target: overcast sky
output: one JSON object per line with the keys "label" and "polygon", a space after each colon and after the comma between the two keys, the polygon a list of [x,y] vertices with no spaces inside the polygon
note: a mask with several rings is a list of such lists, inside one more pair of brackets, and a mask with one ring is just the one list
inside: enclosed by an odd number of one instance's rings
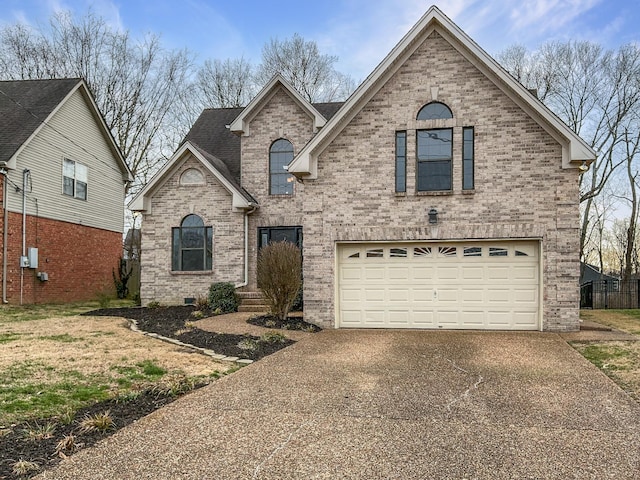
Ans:
{"label": "overcast sky", "polygon": [[35,25],[45,23],[52,13],[59,10],[69,10],[81,15],[91,8],[114,26],[138,36],[150,31],[161,35],[165,46],[172,48],[187,48],[196,54],[199,62],[209,58],[233,58],[242,56],[257,63],[262,46],[271,38],[287,38],[298,32],[305,40],[316,40],[322,52],[339,56],[338,70],[350,74],[357,80],[363,80],[432,4],[436,4],[483,48],[492,55],[517,42],[533,48],[546,40],[589,39],[610,47],[631,42],[640,42],[640,0],[458,0],[438,1],[343,0],[283,1],[247,0],[242,1],[182,0],[2,0],[0,24],[20,22]]}

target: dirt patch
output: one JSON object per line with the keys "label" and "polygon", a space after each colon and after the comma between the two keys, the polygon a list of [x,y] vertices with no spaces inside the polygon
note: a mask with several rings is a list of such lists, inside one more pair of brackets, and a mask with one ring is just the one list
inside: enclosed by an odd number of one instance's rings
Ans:
{"label": "dirt patch", "polygon": [[[141,307],[108,309],[89,312],[86,315],[102,315],[117,316],[136,320],[139,328],[144,331],[156,333],[163,336],[176,339],[195,346],[212,350],[216,353],[234,357],[257,360],[277,351],[293,343],[293,340],[266,332],[261,336],[255,336],[247,334],[229,334],[206,331],[197,327],[195,323],[197,318],[192,315],[196,308],[192,306],[172,306],[168,307],[147,308]],[[205,317],[212,314],[211,312],[203,312]]]}

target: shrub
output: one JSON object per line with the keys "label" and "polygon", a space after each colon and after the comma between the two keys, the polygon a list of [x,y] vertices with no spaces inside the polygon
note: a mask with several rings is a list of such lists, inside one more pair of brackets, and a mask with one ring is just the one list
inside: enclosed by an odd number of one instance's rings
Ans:
{"label": "shrub", "polygon": [[300,250],[294,243],[284,241],[269,244],[260,250],[257,263],[257,279],[258,285],[270,309],[270,313],[282,321],[286,319],[294,303],[302,284],[302,260]]}
{"label": "shrub", "polygon": [[237,294],[233,283],[227,282],[216,282],[211,285],[209,291],[209,304],[211,309],[215,311],[220,310],[220,313],[229,313],[238,311],[239,302],[239,298]]}

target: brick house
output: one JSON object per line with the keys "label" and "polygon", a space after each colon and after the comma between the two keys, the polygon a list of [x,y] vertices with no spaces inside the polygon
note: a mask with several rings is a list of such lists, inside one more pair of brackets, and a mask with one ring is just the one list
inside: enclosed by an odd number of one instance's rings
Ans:
{"label": "brick house", "polygon": [[3,174],[0,186],[2,205],[0,224],[0,255],[3,303],[71,302],[93,299],[100,293],[113,290],[112,268],[117,267],[122,251],[125,183],[133,178],[84,81],[79,79],[0,81],[0,170]]}
{"label": "brick house", "polygon": [[437,8],[432,6],[344,104],[310,104],[280,77],[275,78],[243,109],[205,109],[170,162],[131,203],[131,209],[143,212],[141,300],[179,303],[204,292],[213,281],[232,281],[244,290],[256,290],[255,265],[259,247],[282,238],[298,243],[303,251],[305,320],[329,328],[450,328],[565,331],[578,329],[579,271],[578,182],[580,172],[596,158],[592,150]]}

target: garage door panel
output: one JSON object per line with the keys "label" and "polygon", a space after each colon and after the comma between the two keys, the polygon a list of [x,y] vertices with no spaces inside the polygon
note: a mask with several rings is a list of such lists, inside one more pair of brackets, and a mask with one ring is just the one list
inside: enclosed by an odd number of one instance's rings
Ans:
{"label": "garage door panel", "polygon": [[410,320],[410,311],[406,309],[404,310],[389,310],[388,315],[388,320],[391,325],[393,325],[393,328],[398,328],[401,326],[409,326]]}
{"label": "garage door panel", "polygon": [[364,300],[366,304],[384,303],[385,295],[385,289],[380,287],[374,288],[367,288],[364,292]]}
{"label": "garage door panel", "polygon": [[384,267],[380,266],[381,267],[365,267],[363,270],[363,276],[365,281],[376,281],[374,280],[384,281],[386,272]]}
{"label": "garage door panel", "polygon": [[359,266],[343,266],[341,269],[341,279],[343,282],[352,280],[355,281],[360,281],[362,278],[362,268]]}
{"label": "garage door panel", "polygon": [[348,246],[351,256],[340,250],[338,270],[339,327],[400,328],[536,329],[539,324],[539,259],[537,243],[524,241],[498,242],[482,242],[446,243],[364,244]]}
{"label": "garage door panel", "polygon": [[536,279],[537,275],[537,271],[536,267],[532,266],[514,266],[512,270],[512,278],[515,280],[524,280],[528,281]]}
{"label": "garage door panel", "polygon": [[486,281],[494,281],[499,280],[506,281],[510,279],[510,268],[506,266],[488,266],[486,269]]}
{"label": "garage door panel", "polygon": [[394,288],[388,290],[388,301],[397,303],[398,302],[402,302],[408,304],[410,300],[410,290],[406,288]]}
{"label": "garage door panel", "polygon": [[388,268],[388,279],[396,281],[402,281],[406,282],[410,280],[409,269],[408,267],[397,267],[393,266]]}
{"label": "garage door panel", "polygon": [[411,278],[416,281],[431,280],[435,278],[434,268],[429,266],[420,266],[412,265],[411,272]]}

